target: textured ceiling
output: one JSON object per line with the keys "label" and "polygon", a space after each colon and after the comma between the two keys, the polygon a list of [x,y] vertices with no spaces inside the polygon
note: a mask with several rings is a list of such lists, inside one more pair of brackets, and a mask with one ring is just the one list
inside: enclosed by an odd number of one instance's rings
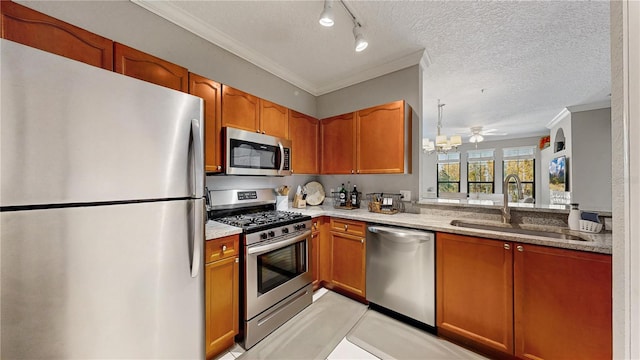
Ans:
{"label": "textured ceiling", "polygon": [[423,115],[427,123],[426,135],[434,136],[438,98],[444,103],[443,130],[449,133],[467,133],[471,126],[482,126],[508,133],[510,138],[537,135],[547,130],[545,126],[565,107],[609,100],[610,89],[609,3],[605,1],[527,1],[505,2],[429,1],[367,1],[345,0],[362,25],[370,47],[358,54],[353,49],[352,21],[338,2],[334,4],[336,23],[332,28],[321,27],[317,21],[323,7],[322,1],[136,1],[140,5],[315,95],[319,95],[418,63],[425,52],[428,65],[424,73]]}

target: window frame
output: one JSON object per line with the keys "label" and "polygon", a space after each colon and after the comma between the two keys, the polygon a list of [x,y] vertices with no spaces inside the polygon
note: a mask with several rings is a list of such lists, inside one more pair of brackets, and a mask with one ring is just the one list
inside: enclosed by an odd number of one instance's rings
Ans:
{"label": "window frame", "polygon": [[[507,162],[514,161],[520,162],[529,160],[532,161],[532,181],[525,181],[521,179],[520,180],[523,190],[525,185],[531,185],[531,196],[535,202],[536,196],[536,167],[535,146],[526,146],[524,147],[508,148],[504,148],[503,151],[502,169],[503,173],[503,182],[507,175],[506,168]],[[505,154],[510,151],[514,151],[519,154],[508,156]],[[504,193],[505,191],[509,192],[508,185],[507,184],[507,189],[502,190]],[[518,199],[519,201],[523,199]],[[520,169],[520,166],[517,167]],[[523,195],[524,197],[524,190]]]}
{"label": "window frame", "polygon": [[[461,161],[459,152],[452,152],[450,153],[442,154],[438,154],[438,158],[436,162],[436,175],[437,179],[436,192],[436,196],[440,198],[440,184],[457,184],[458,192],[450,192],[453,193],[460,193],[461,179],[461,173],[460,169]],[[458,172],[457,181],[440,181],[440,165],[451,164],[455,164],[456,162],[458,165]],[[452,158],[451,154],[452,155],[456,155],[457,153],[457,158]],[[446,155],[447,159],[440,159]]]}
{"label": "window frame", "polygon": [[[467,151],[467,193],[472,194],[471,187],[472,184],[491,184],[491,191],[489,194],[495,193],[495,149],[481,149],[479,150],[471,150]],[[492,181],[480,181],[470,180],[470,165],[473,164],[481,162],[492,162]],[[478,193],[477,191],[472,193]]]}

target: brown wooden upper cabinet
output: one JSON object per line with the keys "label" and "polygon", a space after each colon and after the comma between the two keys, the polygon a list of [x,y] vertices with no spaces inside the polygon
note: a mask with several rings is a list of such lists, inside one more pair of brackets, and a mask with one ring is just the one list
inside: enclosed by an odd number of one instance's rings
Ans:
{"label": "brown wooden upper cabinet", "polygon": [[320,125],[319,120],[310,116],[289,110],[289,136],[292,141],[292,171],[296,174],[317,174],[320,172],[319,159],[319,147]]}
{"label": "brown wooden upper cabinet", "polygon": [[184,92],[188,92],[188,70],[185,68],[138,50],[119,43],[114,43],[114,71],[129,76],[165,87]]}
{"label": "brown wooden upper cabinet", "polygon": [[412,111],[402,100],[377,106],[321,120],[321,174],[356,174],[411,173],[411,121]]}
{"label": "brown wooden upper cabinet", "polygon": [[11,1],[0,1],[1,37],[16,42],[45,51],[109,70],[113,70],[113,42],[109,39],[105,38]]}
{"label": "brown wooden upper cabinet", "polygon": [[234,88],[229,86],[223,85],[222,96],[222,127],[232,127],[244,130],[266,134],[283,138],[288,138],[288,121],[289,117],[287,108]]}
{"label": "brown wooden upper cabinet", "polygon": [[320,126],[321,158],[321,174],[351,174],[355,173],[356,164],[355,161],[355,146],[356,138],[354,113],[348,113],[321,120]]}
{"label": "brown wooden upper cabinet", "polygon": [[210,173],[223,172],[223,165],[222,152],[223,141],[221,129],[221,94],[222,88],[221,84],[209,79],[193,73],[189,73],[189,93],[202,98],[204,102],[205,134],[205,172]]}

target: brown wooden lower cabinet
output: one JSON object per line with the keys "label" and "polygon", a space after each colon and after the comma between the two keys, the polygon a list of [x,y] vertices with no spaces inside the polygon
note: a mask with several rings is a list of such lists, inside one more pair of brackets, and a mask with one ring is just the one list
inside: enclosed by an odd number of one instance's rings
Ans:
{"label": "brown wooden lower cabinet", "polygon": [[238,334],[239,318],[238,298],[239,294],[239,268],[238,249],[239,239],[237,235],[207,241],[205,259],[221,259],[209,262],[205,266],[205,333],[206,355],[207,359],[211,359],[234,344],[235,335]]}
{"label": "brown wooden lower cabinet", "polygon": [[607,255],[524,244],[516,244],[514,254],[515,355],[520,358],[531,359],[612,359],[612,268],[611,256]]}
{"label": "brown wooden lower cabinet", "polygon": [[472,237],[438,233],[436,239],[436,302],[437,306],[436,319],[439,334],[477,347],[505,353],[513,353],[513,299],[512,254],[508,243]]}
{"label": "brown wooden lower cabinet", "polygon": [[[364,301],[366,294],[366,289],[365,285],[366,277],[366,243],[365,234],[356,235],[346,232],[349,231],[348,227],[341,231],[332,230],[329,234],[331,253],[330,276],[329,281],[331,286],[356,296],[359,300]],[[339,220],[341,224],[350,223],[351,228],[360,228],[364,229],[365,223],[347,220]],[[331,218],[331,228],[336,229],[336,219]]]}
{"label": "brown wooden lower cabinet", "polygon": [[611,256],[607,255],[442,233],[438,233],[436,239],[436,275],[437,326],[439,335],[494,357],[515,357],[525,359],[612,359],[611,294]]}

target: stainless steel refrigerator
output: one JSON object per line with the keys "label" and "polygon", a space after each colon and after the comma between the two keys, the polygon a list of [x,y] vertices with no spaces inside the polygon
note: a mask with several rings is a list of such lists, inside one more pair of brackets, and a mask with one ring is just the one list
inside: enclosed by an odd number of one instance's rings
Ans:
{"label": "stainless steel refrigerator", "polygon": [[11,42],[0,39],[1,93],[0,142],[0,181],[1,339],[0,358],[153,359],[204,359],[204,289],[202,255],[204,232],[203,112],[201,99]]}

